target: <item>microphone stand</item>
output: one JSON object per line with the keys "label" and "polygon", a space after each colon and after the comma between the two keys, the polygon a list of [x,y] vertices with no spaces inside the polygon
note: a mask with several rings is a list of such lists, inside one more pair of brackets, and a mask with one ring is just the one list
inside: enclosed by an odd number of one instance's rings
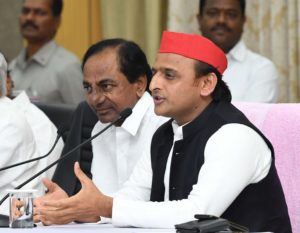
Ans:
{"label": "microphone stand", "polygon": [[36,161],[37,160],[38,160],[42,159],[46,157],[50,154],[51,154],[55,147],[58,141],[62,135],[57,135],[56,139],[53,145],[48,153],[42,156],[35,158],[31,159],[21,162],[14,164],[1,168],[0,167],[0,172],[11,168],[25,164]]}
{"label": "microphone stand", "polygon": [[[0,171],[6,170],[10,168],[11,168],[28,163],[33,162],[37,160],[43,159],[44,158],[51,154],[55,147],[58,141],[66,130],[66,127],[63,125],[62,125],[58,128],[57,132],[57,136],[53,145],[48,153],[42,156],[32,159],[28,160],[18,163],[1,168],[0,167]],[[9,223],[9,217],[6,215],[0,214],[0,228],[3,227],[8,227]],[[3,200],[0,205],[6,200],[9,195],[7,195]]]}
{"label": "microphone stand", "polygon": [[[59,162],[67,158],[68,156],[79,148],[86,144],[101,134],[113,125],[117,123],[122,120],[126,119],[132,112],[133,111],[129,108],[126,109],[120,113],[120,115],[118,119],[111,123],[99,132],[85,141],[74,148],[70,151],[63,155],[57,160],[52,163],[45,168],[41,170],[33,176],[22,183],[16,187],[15,188],[16,190],[21,188],[28,183],[46,171]],[[0,201],[0,207],[4,201],[9,197],[9,194],[6,194]]]}
{"label": "microphone stand", "polygon": [[55,147],[58,141],[64,133],[66,131],[66,127],[62,124],[63,125],[60,125],[57,131],[57,136],[53,145],[48,153],[42,156],[35,158],[31,159],[21,162],[4,167],[0,168],[0,172],[11,168],[25,164],[39,160],[44,158],[51,154]]}

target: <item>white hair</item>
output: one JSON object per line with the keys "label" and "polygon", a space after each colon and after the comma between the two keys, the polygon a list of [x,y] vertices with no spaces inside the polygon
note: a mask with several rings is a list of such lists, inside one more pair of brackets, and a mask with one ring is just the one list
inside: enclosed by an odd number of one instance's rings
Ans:
{"label": "white hair", "polygon": [[7,63],[2,53],[0,53],[0,97],[2,97],[6,95],[7,89],[6,85],[7,69]]}

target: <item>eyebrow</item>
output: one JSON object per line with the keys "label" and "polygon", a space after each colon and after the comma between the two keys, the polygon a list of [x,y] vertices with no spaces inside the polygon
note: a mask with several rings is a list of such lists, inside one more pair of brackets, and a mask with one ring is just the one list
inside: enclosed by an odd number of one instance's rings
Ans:
{"label": "eyebrow", "polygon": [[220,8],[216,6],[212,6],[205,9],[208,10],[216,10],[220,11],[218,10],[231,11],[237,11],[237,12],[241,10],[238,9],[233,7],[223,8],[220,7]]}
{"label": "eyebrow", "polygon": [[170,68],[163,68],[163,70],[162,68],[163,72],[167,73],[171,73],[176,75],[177,73],[178,75],[178,71],[174,69]]}
{"label": "eyebrow", "polygon": [[82,84],[85,85],[90,85],[90,83],[86,81],[83,81]]}
{"label": "eyebrow", "polygon": [[164,68],[166,67],[160,68],[155,68],[153,66],[151,70],[154,71],[158,71],[159,70],[165,72],[173,72],[178,73],[178,71],[172,68]]}
{"label": "eyebrow", "polygon": [[[98,86],[101,85],[109,83],[116,83],[116,81],[115,80],[107,79],[103,79],[105,80],[101,80],[98,82],[97,83]],[[83,85],[92,85],[87,81],[83,81]]]}
{"label": "eyebrow", "polygon": [[38,11],[47,12],[47,9],[46,9],[39,7],[34,7],[24,6],[21,8],[24,12],[24,10],[28,11],[32,11],[37,12]]}
{"label": "eyebrow", "polygon": [[109,79],[105,79],[103,80],[102,80],[98,82],[97,81],[97,85],[101,85],[109,83],[116,83],[116,81],[114,80]]}

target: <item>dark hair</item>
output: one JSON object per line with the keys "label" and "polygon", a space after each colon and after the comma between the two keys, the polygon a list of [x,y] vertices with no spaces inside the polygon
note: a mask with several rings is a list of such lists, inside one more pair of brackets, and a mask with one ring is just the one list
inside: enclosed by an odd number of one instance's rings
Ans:
{"label": "dark hair", "polygon": [[124,40],[124,39],[117,38],[115,39],[109,39],[103,40],[91,46],[87,51],[84,56],[82,64],[82,71],[85,65],[85,64],[89,58],[96,54],[98,54],[108,48],[116,48],[117,52],[119,65],[119,69],[127,78],[130,83],[134,83],[141,75],[146,75],[147,79],[147,91],[149,91],[149,86],[152,76],[152,72],[145,55],[141,48],[135,43],[131,41]]}
{"label": "dark hair", "polygon": [[196,61],[195,66],[195,70],[196,78],[199,78],[210,73],[215,73],[217,77],[217,83],[215,88],[213,92],[212,91],[212,96],[213,100],[218,101],[222,101],[231,102],[232,97],[229,88],[226,83],[222,80],[222,74],[216,69],[210,65],[206,63],[198,61]]}
{"label": "dark hair", "polygon": [[[245,15],[246,1],[244,0],[238,0],[239,4],[240,4],[242,16],[246,16]],[[203,11],[205,5],[207,0],[200,0],[199,3],[199,14],[202,15]]]}
{"label": "dark hair", "polygon": [[51,0],[52,2],[52,4],[51,9],[54,16],[60,16],[63,8],[63,0]]}

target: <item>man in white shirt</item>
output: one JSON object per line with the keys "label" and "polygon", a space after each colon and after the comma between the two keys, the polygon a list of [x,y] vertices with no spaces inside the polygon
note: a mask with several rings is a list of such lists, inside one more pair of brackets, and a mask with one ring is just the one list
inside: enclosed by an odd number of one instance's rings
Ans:
{"label": "man in white shirt", "polygon": [[244,24],[246,20],[245,12],[246,2],[245,0],[199,0],[199,13],[197,16],[199,28],[203,35],[212,41],[222,49],[226,54],[228,61],[228,67],[223,75],[223,79],[228,85],[231,91],[233,101],[260,102],[273,103],[277,101],[278,93],[278,74],[275,66],[272,61],[248,49],[245,44],[241,39],[243,31]]}
{"label": "man in white shirt", "polygon": [[[143,52],[135,43],[121,39],[107,39],[99,42],[89,48],[84,57],[82,66],[84,77],[83,85],[86,92],[86,101],[96,114],[99,120],[92,131],[92,135],[96,134],[117,118],[120,112],[129,107],[134,111],[125,121],[113,126],[97,138],[92,141],[93,157],[91,167],[92,178],[95,185],[102,189],[108,195],[112,195],[121,188],[124,183],[129,177],[142,154],[143,149],[149,149],[152,136],[156,129],[167,120],[167,118],[156,116],[154,112],[154,104],[149,93],[147,92],[152,75],[150,67]],[[93,215],[87,210],[86,214],[76,215],[75,212],[68,216],[67,222],[76,220],[79,221],[94,221],[99,219],[99,215]],[[60,188],[50,181],[46,181],[45,184],[51,191],[46,197],[50,198],[55,195],[60,196],[59,198],[66,197]],[[59,174],[62,180],[64,178],[63,174]],[[41,199],[35,202],[38,205]]]}
{"label": "man in white shirt", "polygon": [[15,93],[25,90],[27,94],[32,100],[53,103],[66,103],[77,104],[84,99],[84,92],[82,89],[82,73],[80,67],[80,62],[75,55],[55,43],[54,38],[61,21],[61,15],[63,4],[63,0],[24,0],[21,13],[19,19],[21,34],[27,42],[27,46],[20,53],[9,65],[10,74],[14,82],[14,89]]}
{"label": "man in white shirt", "polygon": [[82,183],[83,188],[78,194],[68,199],[56,201],[45,201],[41,207],[37,209],[38,218],[46,224],[66,221],[68,213],[84,214],[88,208],[90,214],[111,217],[114,225],[121,226],[172,228],[176,224],[192,220],[195,214],[209,214],[223,217],[248,227],[251,232],[269,231],[276,232],[292,232],[283,191],[275,168],[273,148],[271,144],[257,128],[237,109],[230,103],[231,99],[230,91],[222,79],[222,74],[227,66],[227,60],[223,51],[210,41],[202,36],[171,32],[164,32],[158,54],[153,69],[153,76],[150,86],[154,101],[156,114],[173,118],[158,128],[153,136],[150,150],[145,149],[145,154],[136,166],[129,180],[119,192],[112,197],[101,192],[82,172],[76,162],[74,169],[75,173]]}
{"label": "man in white shirt", "polygon": [[[0,167],[2,168],[12,164],[35,158],[40,156],[40,152],[37,148],[34,136],[31,127],[28,123],[23,113],[10,99],[6,97],[6,76],[7,64],[2,54],[0,52],[0,142]],[[29,178],[38,171],[39,166],[37,162],[25,164],[19,167],[6,170],[0,172],[0,191],[1,199],[7,194],[5,190],[14,188]],[[25,186],[25,187],[38,189],[39,187],[41,192],[42,187],[40,184],[40,177]],[[0,212],[3,213],[8,214],[8,199],[0,207]]]}
{"label": "man in white shirt", "polygon": [[[58,135],[57,134],[57,129],[53,122],[47,117],[47,115],[34,104],[30,102],[30,99],[24,91],[17,96],[12,100],[12,104],[14,104],[18,109],[18,110],[22,112],[30,126],[33,133],[36,144],[39,151],[42,156],[48,153],[54,144]],[[38,161],[39,167],[40,170],[53,162],[60,157],[64,144],[62,138],[60,138],[50,155],[47,157]],[[43,174],[44,175],[49,178],[53,176],[56,166],[54,166]]]}
{"label": "man in white shirt", "polygon": [[[0,130],[0,135],[1,139],[0,152],[1,156],[0,167],[4,167],[27,160],[35,158],[48,153],[54,142],[57,136],[57,130],[55,126],[42,111],[30,102],[24,91],[12,100],[6,97],[6,71],[7,67],[6,62],[2,54],[0,52],[0,73],[1,77],[0,84]],[[51,163],[59,157],[63,147],[63,142],[61,138],[52,152],[48,157],[35,162],[23,165],[17,168],[12,168],[8,170],[1,171],[0,188],[1,197],[6,195],[5,190],[14,188]],[[42,177],[46,177],[51,178],[56,167],[54,167],[43,174],[42,176],[25,186],[38,189],[42,195],[43,188],[40,184]],[[7,213],[8,207],[6,200],[1,208],[1,212]]]}

